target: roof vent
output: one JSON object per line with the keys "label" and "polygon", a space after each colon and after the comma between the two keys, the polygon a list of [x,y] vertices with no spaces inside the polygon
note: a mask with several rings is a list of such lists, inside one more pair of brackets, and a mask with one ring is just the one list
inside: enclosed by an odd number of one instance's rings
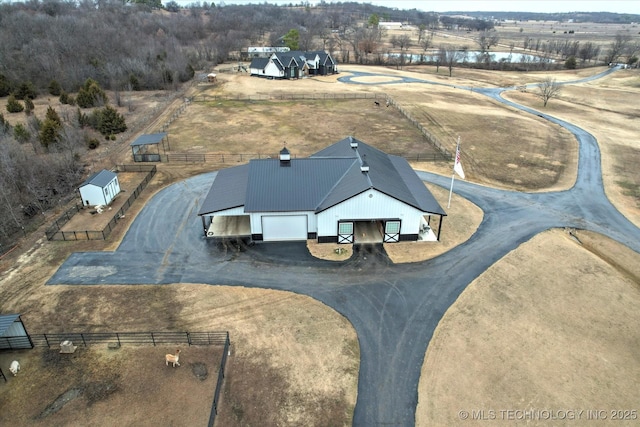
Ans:
{"label": "roof vent", "polygon": [[358,146],[358,142],[354,138],[350,136],[349,139],[351,148],[356,149]]}
{"label": "roof vent", "polygon": [[368,163],[364,160],[363,160],[360,167],[361,171],[362,172],[364,173],[369,172],[369,167]]}
{"label": "roof vent", "polygon": [[280,151],[279,157],[281,165],[289,165],[290,163],[290,159],[291,159],[289,150],[285,147]]}

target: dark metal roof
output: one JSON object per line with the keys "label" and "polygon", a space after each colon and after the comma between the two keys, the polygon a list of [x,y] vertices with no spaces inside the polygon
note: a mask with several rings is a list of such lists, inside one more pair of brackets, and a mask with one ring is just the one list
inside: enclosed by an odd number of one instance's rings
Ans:
{"label": "dark metal roof", "polygon": [[137,146],[146,145],[159,144],[167,135],[167,133],[157,133],[153,134],[144,134],[140,136],[129,145],[131,146]]}
{"label": "dark metal roof", "polygon": [[[447,215],[442,208],[404,158],[389,155],[354,138],[348,137],[318,152],[310,157],[283,162],[277,159],[252,160],[249,164],[228,169],[219,172],[200,210],[199,215],[207,214],[244,205],[244,212],[279,212],[308,211],[321,212],[369,189],[374,189],[424,212]],[[369,166],[369,172],[362,172],[361,167],[364,162]],[[355,142],[358,148],[351,148]]]}
{"label": "dark metal roof", "polygon": [[245,205],[248,176],[249,177],[249,164],[225,169],[219,171],[216,176],[208,194],[203,202],[198,215],[208,214]]}
{"label": "dark metal roof", "polygon": [[270,60],[270,58],[253,58],[250,64],[250,68],[254,68],[263,69],[266,67]]}
{"label": "dark metal roof", "polygon": [[250,165],[249,177],[246,195],[245,212],[254,212],[315,211],[320,203],[353,164],[355,159],[304,158],[292,160],[283,164],[278,159],[251,160]]}
{"label": "dark metal roof", "polygon": [[7,315],[0,315],[0,336],[3,336],[6,332],[17,319],[19,319],[20,315],[18,314],[9,314]]}
{"label": "dark metal roof", "polygon": [[84,181],[80,186],[81,187],[91,184],[101,188],[103,188],[109,184],[115,177],[117,177],[116,173],[110,171],[105,169],[100,171],[93,174]]}
{"label": "dark metal roof", "polygon": [[[369,178],[370,187],[416,208],[420,211],[447,215],[405,159],[397,156],[389,155],[352,137],[348,137],[311,156],[318,157],[353,156],[359,159],[357,172]],[[344,190],[345,198],[341,200],[336,194],[326,200],[321,210],[330,207],[329,200],[333,200],[335,205],[364,190],[358,185],[357,174],[352,171],[351,178],[354,182]],[[369,171],[364,174],[360,171],[360,165],[364,161],[369,167]],[[358,144],[356,149],[352,148],[352,143]],[[349,195],[350,190],[354,193]]]}

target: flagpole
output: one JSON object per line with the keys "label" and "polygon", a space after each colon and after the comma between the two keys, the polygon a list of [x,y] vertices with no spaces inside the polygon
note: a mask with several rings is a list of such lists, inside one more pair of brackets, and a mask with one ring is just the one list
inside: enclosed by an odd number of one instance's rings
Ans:
{"label": "flagpole", "polygon": [[455,164],[458,153],[460,140],[460,139],[459,135],[457,141],[456,151],[454,159],[454,170],[452,174],[452,176],[449,195],[447,208],[449,209],[452,196],[452,191],[454,183],[455,175]]}
{"label": "flagpole", "polygon": [[449,209],[450,208],[450,204],[452,196],[452,192],[454,181],[455,175],[455,171],[452,175],[451,182],[450,191],[449,195],[447,208]]}

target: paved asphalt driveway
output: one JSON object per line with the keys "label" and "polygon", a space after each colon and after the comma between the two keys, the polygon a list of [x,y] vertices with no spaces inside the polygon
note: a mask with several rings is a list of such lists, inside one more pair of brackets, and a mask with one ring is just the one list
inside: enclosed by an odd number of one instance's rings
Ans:
{"label": "paved asphalt driveway", "polygon": [[[364,247],[349,260],[339,264],[315,259],[306,251],[305,243],[270,243],[260,244],[239,252],[233,249],[222,249],[203,238],[201,221],[196,215],[216,172],[194,177],[167,187],[150,200],[135,220],[116,252],[73,253],[47,284],[142,284],[197,283],[237,285],[285,290],[308,295],[321,301],[347,317],[356,329],[359,340],[361,355],[357,402],[353,422],[355,426],[414,426],[418,383],[425,352],[438,322],[468,284],[510,251],[540,232],[554,227],[573,227],[602,233],[640,252],[640,230],[623,217],[607,200],[602,185],[599,150],[594,137],[580,128],[542,114],[547,119],[565,127],[574,133],[580,142],[580,161],[576,185],[568,191],[534,194],[497,190],[458,180],[453,190],[484,209],[484,219],[478,230],[467,242],[432,260],[406,265],[393,265],[378,246]],[[451,178],[420,172],[422,180],[448,188]],[[499,100],[502,89],[470,89]],[[534,114],[539,112],[508,103]],[[432,83],[427,81],[411,79],[415,83]],[[350,76],[340,78],[349,83]]]}

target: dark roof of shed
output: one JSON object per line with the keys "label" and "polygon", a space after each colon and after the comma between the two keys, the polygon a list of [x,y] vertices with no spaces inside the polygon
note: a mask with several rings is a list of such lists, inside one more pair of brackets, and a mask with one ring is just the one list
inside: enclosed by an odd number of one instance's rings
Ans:
{"label": "dark roof of shed", "polygon": [[102,188],[109,184],[118,174],[108,170],[104,169],[100,171],[93,174],[86,179],[80,186],[81,187],[91,184]]}
{"label": "dark roof of shed", "polygon": [[0,336],[3,336],[7,330],[20,316],[19,314],[9,314],[7,315],[0,315]]}
{"label": "dark roof of shed", "polygon": [[[207,214],[244,205],[244,212],[262,212],[323,211],[369,189],[374,189],[424,212],[447,215],[404,158],[389,155],[354,138],[348,137],[318,152],[310,157],[283,162],[278,159],[252,160],[249,164],[232,168],[219,172],[200,210],[199,215]],[[360,170],[364,161],[369,167],[367,174]],[[351,147],[352,142],[357,142],[357,150]]]}
{"label": "dark roof of shed", "polygon": [[167,135],[167,133],[157,133],[153,134],[144,134],[140,136],[129,145],[131,146],[137,146],[146,145],[159,144]]}

